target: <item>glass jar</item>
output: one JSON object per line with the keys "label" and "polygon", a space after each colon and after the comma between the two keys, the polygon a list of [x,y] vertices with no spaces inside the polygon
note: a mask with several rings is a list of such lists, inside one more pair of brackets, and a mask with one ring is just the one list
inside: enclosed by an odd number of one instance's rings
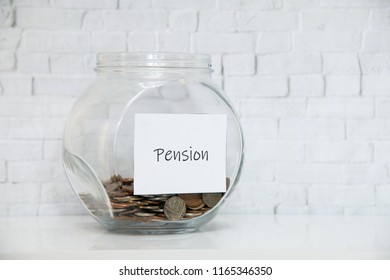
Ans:
{"label": "glass jar", "polygon": [[[239,121],[232,104],[212,80],[211,60],[209,55],[168,53],[103,53],[97,55],[97,67],[98,79],[75,104],[68,118],[64,135],[63,161],[68,180],[84,206],[97,221],[110,229],[142,233],[173,233],[193,231],[213,218],[222,204],[238,183],[243,157],[243,137]],[[185,156],[193,155],[193,160],[197,160],[200,155],[190,143],[183,143],[191,148],[181,152],[181,162],[159,162],[173,158],[162,154],[162,148],[153,154],[154,160],[160,164],[168,164],[169,174],[151,170],[150,177],[147,170],[139,171],[139,175],[135,174],[137,163],[148,157],[136,154],[141,148],[134,148],[137,134],[142,135],[137,141],[140,146],[150,141],[158,141],[164,137],[157,136],[145,137],[145,126],[141,125],[136,129],[136,120],[138,115],[151,117],[154,129],[164,126],[170,117],[182,126],[194,118],[196,124],[200,117],[212,118],[195,127],[201,131],[193,137],[208,143],[213,142],[215,150],[221,145],[202,132],[203,125],[209,127],[208,122],[216,116],[224,116],[226,125],[224,140],[219,142],[224,148],[222,159],[216,165],[222,167],[217,169],[225,174],[226,189],[218,192],[207,190],[209,177],[218,171],[211,168],[205,178],[199,171],[192,173],[192,166],[204,168],[205,162],[184,163]],[[158,193],[159,184],[152,185],[154,193],[134,193],[142,179],[155,180],[161,183],[161,193]],[[183,194],[180,190],[173,193],[163,192],[163,186],[167,181],[176,182],[175,177],[188,180],[183,185]],[[179,126],[178,135],[164,135],[165,139],[177,141],[177,137],[186,136]],[[185,174],[179,169],[184,165],[187,170]],[[167,123],[167,128],[175,128],[173,124]],[[159,181],[159,173],[166,179]],[[222,182],[220,174],[217,182]],[[198,187],[204,190],[200,194]]]}

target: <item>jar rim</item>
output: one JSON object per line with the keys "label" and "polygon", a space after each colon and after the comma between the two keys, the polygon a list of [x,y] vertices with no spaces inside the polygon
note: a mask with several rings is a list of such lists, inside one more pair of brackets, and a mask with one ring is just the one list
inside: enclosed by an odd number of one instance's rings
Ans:
{"label": "jar rim", "polygon": [[207,54],[189,53],[158,52],[105,52],[97,54],[97,68],[100,69],[108,67],[131,67],[129,68],[138,67],[163,68],[188,68],[207,69],[211,70],[211,56]]}

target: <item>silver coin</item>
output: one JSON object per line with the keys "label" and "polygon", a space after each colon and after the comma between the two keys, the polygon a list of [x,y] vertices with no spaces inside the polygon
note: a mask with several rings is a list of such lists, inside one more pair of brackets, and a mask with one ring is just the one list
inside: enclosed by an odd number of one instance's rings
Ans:
{"label": "silver coin", "polygon": [[186,211],[186,205],[184,200],[177,196],[173,196],[166,201],[164,207],[164,213],[166,217],[170,220],[180,220],[184,215]]}
{"label": "silver coin", "polygon": [[221,199],[223,195],[222,193],[203,193],[202,195],[202,199],[205,204],[209,207],[212,208],[218,204]]}
{"label": "silver coin", "polygon": [[136,212],[133,214],[139,217],[150,217],[155,216],[155,213],[143,212]]}

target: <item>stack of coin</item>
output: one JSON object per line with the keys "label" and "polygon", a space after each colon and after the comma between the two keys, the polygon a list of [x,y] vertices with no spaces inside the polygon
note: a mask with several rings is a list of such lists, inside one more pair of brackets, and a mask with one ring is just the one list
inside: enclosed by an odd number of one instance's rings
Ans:
{"label": "stack of coin", "polygon": [[[172,194],[150,195],[134,195],[134,191],[133,178],[124,178],[119,175],[113,175],[108,182],[102,182],[109,197],[114,218],[120,220],[126,220],[140,222],[163,221],[176,221],[189,219],[201,216],[206,212],[216,206],[223,196],[223,193],[186,194]],[[227,189],[230,183],[227,177]]]}

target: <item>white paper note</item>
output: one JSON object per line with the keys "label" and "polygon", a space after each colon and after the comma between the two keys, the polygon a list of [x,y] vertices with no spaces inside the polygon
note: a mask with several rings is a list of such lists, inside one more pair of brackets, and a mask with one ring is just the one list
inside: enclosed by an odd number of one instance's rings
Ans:
{"label": "white paper note", "polygon": [[145,194],[168,194],[191,193],[226,192],[226,150],[227,116],[223,114],[135,114],[134,163],[134,194],[138,195]]}

